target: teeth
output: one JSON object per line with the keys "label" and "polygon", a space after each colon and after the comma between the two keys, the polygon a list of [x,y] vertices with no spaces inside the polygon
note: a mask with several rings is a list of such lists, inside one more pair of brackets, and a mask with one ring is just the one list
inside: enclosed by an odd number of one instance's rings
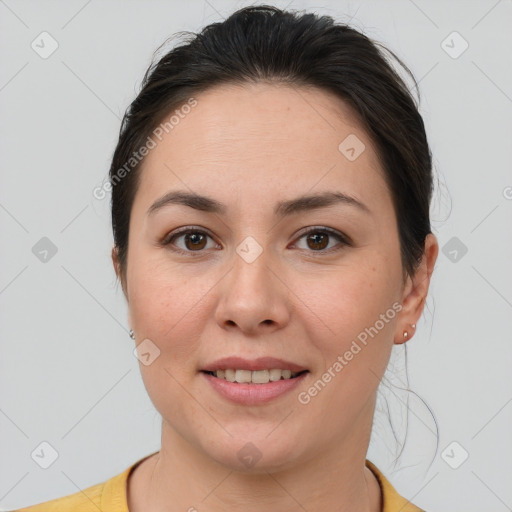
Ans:
{"label": "teeth", "polygon": [[239,383],[250,383],[251,381],[252,372],[247,370],[236,370],[235,377],[235,381]]}
{"label": "teeth", "polygon": [[240,369],[228,369],[224,370],[219,370],[212,373],[218,378],[224,379],[230,382],[260,384],[265,384],[269,382],[274,382],[283,379],[289,379],[298,375],[299,372],[293,373],[289,370],[274,369],[253,371]]}
{"label": "teeth", "polygon": [[270,376],[269,374],[270,381],[276,381],[280,380],[282,372],[282,370],[276,369],[271,369],[270,372]]}
{"label": "teeth", "polygon": [[250,380],[254,383],[259,384],[269,383],[269,371],[267,370],[262,370],[258,371],[254,371],[250,373],[252,373],[252,379]]}

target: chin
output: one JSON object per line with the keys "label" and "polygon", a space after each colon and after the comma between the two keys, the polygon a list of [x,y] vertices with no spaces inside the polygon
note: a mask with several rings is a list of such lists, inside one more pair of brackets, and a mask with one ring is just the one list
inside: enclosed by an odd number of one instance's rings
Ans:
{"label": "chin", "polygon": [[230,471],[252,474],[264,474],[270,472],[283,471],[296,464],[299,456],[298,449],[303,443],[291,437],[284,429],[281,435],[268,435],[271,429],[263,435],[257,435],[246,430],[242,434],[232,436],[226,435],[222,441],[216,442],[211,440],[202,446],[203,450],[207,456]]}

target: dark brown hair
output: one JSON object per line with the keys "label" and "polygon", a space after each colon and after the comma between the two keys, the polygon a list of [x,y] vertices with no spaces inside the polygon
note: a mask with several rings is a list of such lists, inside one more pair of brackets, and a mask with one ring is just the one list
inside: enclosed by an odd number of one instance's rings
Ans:
{"label": "dark brown hair", "polygon": [[417,85],[411,72],[393,53],[356,30],[325,15],[321,16],[312,13],[300,14],[265,5],[241,8],[223,21],[206,26],[199,34],[184,32],[188,40],[171,50],[149,67],[144,76],[139,94],[128,108],[123,118],[109,173],[112,192],[111,207],[113,233],[121,274],[125,275],[131,209],[138,186],[142,159],[134,159],[155,129],[170,112],[201,92],[223,83],[242,84],[249,82],[270,81],[299,86],[312,86],[333,92],[354,110],[376,147],[392,197],[397,219],[404,276],[413,275],[423,254],[425,238],[431,231],[429,209],[433,188],[431,155],[422,118],[406,84],[387,61],[386,52],[399,63]]}

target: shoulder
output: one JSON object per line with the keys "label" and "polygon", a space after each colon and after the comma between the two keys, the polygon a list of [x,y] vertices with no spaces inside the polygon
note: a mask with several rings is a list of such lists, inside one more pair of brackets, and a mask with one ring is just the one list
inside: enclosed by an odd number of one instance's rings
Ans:
{"label": "shoulder", "polygon": [[122,472],[101,483],[96,484],[72,494],[66,496],[12,511],[13,512],[124,512],[128,512],[126,489],[128,477],[130,473],[141,461],[137,461]]}
{"label": "shoulder", "polygon": [[135,462],[120,473],[101,483],[96,484],[72,494],[66,496],[12,511],[13,512],[124,512],[129,512],[127,502],[127,485],[130,474],[135,468],[145,460],[159,452],[155,452]]}
{"label": "shoulder", "polygon": [[11,512],[123,512],[128,512],[127,498],[126,494],[128,478],[133,469],[138,466],[141,462],[151,456],[149,455],[125,469],[124,471],[101,483],[93,485],[75,493],[24,508],[17,509]]}
{"label": "shoulder", "polygon": [[409,500],[399,494],[388,479],[385,477],[384,473],[377,468],[377,466],[367,459],[365,465],[371,470],[378,480],[381,489],[382,501],[382,512],[426,512],[415,505]]}
{"label": "shoulder", "polygon": [[101,508],[101,500],[106,482],[97,484],[76,493],[24,508],[19,509],[12,512],[72,512],[98,512]]}

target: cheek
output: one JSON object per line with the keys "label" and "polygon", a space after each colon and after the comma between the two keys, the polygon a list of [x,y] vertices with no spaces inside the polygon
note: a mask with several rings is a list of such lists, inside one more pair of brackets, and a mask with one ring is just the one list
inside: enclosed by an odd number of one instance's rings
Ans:
{"label": "cheek", "polygon": [[[322,356],[322,368],[317,369],[320,375],[325,375],[325,380],[330,391],[323,392],[326,400],[345,407],[351,403],[355,406],[374,392],[387,365],[393,344],[394,331],[400,305],[397,301],[397,270],[382,256],[369,254],[367,258],[358,258],[357,265],[347,265],[330,274],[328,279],[322,278],[312,279],[308,282],[301,282],[297,295],[304,299],[299,317],[310,319],[303,323],[307,330],[306,337],[316,348]],[[317,387],[323,390],[322,383]],[[324,374],[330,370],[330,375]]]}
{"label": "cheek", "polygon": [[[343,347],[343,343],[355,337],[366,328],[372,326],[393,304],[399,298],[397,285],[399,273],[384,256],[369,251],[365,257],[362,253],[351,262],[348,258],[343,265],[324,275],[320,274],[312,275],[305,279],[296,280],[294,289],[302,301],[305,314],[311,318],[310,327],[317,329],[317,334],[311,333],[311,340],[318,339],[319,328],[325,335],[321,337],[326,340],[327,346],[338,349]],[[386,332],[390,330],[388,321],[382,330]]]}
{"label": "cheek", "polygon": [[185,374],[195,362],[194,354],[197,354],[204,324],[204,317],[209,293],[217,280],[203,272],[204,277],[193,277],[184,269],[161,263],[151,263],[149,259],[138,259],[142,262],[137,266],[137,258],[132,258],[133,266],[129,277],[130,293],[129,308],[134,330],[138,340],[148,338],[156,344],[164,357],[155,359],[155,363],[173,367],[177,372]]}
{"label": "cheek", "polygon": [[[156,345],[160,353],[150,365],[139,363],[142,378],[148,394],[156,408],[165,417],[174,418],[173,423],[179,423],[181,415],[186,418],[188,409],[192,415],[194,407],[183,387],[195,375],[197,356],[200,346],[202,322],[198,319],[204,306],[202,300],[210,287],[205,280],[195,280],[193,286],[189,277],[166,266],[149,264],[136,266],[133,258],[134,266],[131,270],[130,281],[130,295],[129,308],[134,330],[137,335],[137,343],[143,342],[146,338]],[[180,417],[176,417],[176,410],[180,411]]]}

